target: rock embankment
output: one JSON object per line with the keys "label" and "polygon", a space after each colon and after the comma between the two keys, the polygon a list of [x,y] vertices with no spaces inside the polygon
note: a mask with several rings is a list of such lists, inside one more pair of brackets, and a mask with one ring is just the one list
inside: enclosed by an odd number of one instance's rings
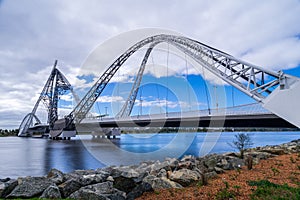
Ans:
{"label": "rock embankment", "polygon": [[[112,166],[100,169],[92,170],[79,170],[69,173],[64,173],[56,169],[52,169],[47,176],[41,177],[21,177],[15,180],[10,178],[0,179],[0,198],[32,198],[36,197],[57,199],[61,198],[82,199],[133,199],[140,196],[145,192],[168,188],[181,188],[195,184],[200,185],[206,184],[207,180],[226,170],[236,169],[244,166],[247,160],[242,159],[235,153],[226,153],[224,154],[212,154],[202,157],[186,156],[180,160],[173,158],[167,158],[163,161],[149,161],[140,163],[140,165],[126,166]],[[247,150],[245,157],[250,157],[254,164],[259,162],[259,160],[264,159],[278,155],[300,152],[300,139],[288,143],[272,146],[259,147]]]}

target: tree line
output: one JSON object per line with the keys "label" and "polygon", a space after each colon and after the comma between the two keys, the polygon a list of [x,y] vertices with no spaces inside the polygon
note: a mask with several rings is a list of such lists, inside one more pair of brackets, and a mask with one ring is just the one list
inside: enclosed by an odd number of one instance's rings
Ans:
{"label": "tree line", "polygon": [[3,136],[17,136],[17,135],[19,131],[19,129],[9,129],[11,130],[7,129],[0,129],[0,137]]}

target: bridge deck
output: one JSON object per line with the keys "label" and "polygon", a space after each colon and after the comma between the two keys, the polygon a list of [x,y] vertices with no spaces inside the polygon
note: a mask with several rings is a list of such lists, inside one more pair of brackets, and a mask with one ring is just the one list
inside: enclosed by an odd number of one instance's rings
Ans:
{"label": "bridge deck", "polygon": [[113,118],[95,119],[86,119],[82,121],[82,125],[85,126],[91,125],[91,124],[102,127],[167,127],[262,127],[285,128],[296,128],[295,126],[274,114],[270,113],[261,113],[259,114],[247,114],[226,115],[226,114],[199,116],[191,116],[184,114],[177,116],[175,114],[163,115],[151,115],[135,116],[117,119]]}

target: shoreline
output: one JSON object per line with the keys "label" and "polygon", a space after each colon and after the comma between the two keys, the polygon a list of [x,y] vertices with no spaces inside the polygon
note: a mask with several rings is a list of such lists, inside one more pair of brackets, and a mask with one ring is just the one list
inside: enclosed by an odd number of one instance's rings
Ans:
{"label": "shoreline", "polygon": [[[0,180],[0,198],[33,198],[37,197],[46,198],[76,198],[85,199],[92,198],[99,199],[103,198],[134,199],[141,196],[146,192],[159,191],[163,189],[180,189],[195,185],[206,185],[208,181],[218,176],[226,171],[235,170],[239,170],[246,165],[246,160],[239,158],[237,153],[232,153],[228,153],[207,155],[203,157],[185,156],[180,160],[173,158],[167,158],[163,161],[147,161],[143,162],[138,165],[126,166],[112,166],[91,170],[76,170],[70,173],[64,173],[56,169],[52,169],[46,176],[38,177],[20,177],[16,179],[5,178]],[[284,144],[252,148],[247,150],[245,156],[251,156],[254,164],[257,165],[260,161],[275,157],[279,155],[284,155],[300,152],[300,138]]]}

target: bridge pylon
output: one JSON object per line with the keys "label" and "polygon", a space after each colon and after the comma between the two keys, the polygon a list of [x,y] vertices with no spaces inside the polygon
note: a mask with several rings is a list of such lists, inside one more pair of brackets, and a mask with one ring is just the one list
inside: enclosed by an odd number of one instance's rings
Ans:
{"label": "bridge pylon", "polygon": [[[31,136],[35,130],[39,132],[48,132],[53,127],[54,123],[58,118],[58,106],[59,96],[64,94],[68,89],[74,94],[73,90],[70,83],[62,73],[56,68],[57,64],[57,60],[55,60],[51,73],[46,82],[40,95],[31,112],[25,116],[19,127],[19,131],[18,136],[22,137],[26,137]],[[42,100],[47,109],[48,117],[47,124],[43,125],[36,115],[37,108]]]}

